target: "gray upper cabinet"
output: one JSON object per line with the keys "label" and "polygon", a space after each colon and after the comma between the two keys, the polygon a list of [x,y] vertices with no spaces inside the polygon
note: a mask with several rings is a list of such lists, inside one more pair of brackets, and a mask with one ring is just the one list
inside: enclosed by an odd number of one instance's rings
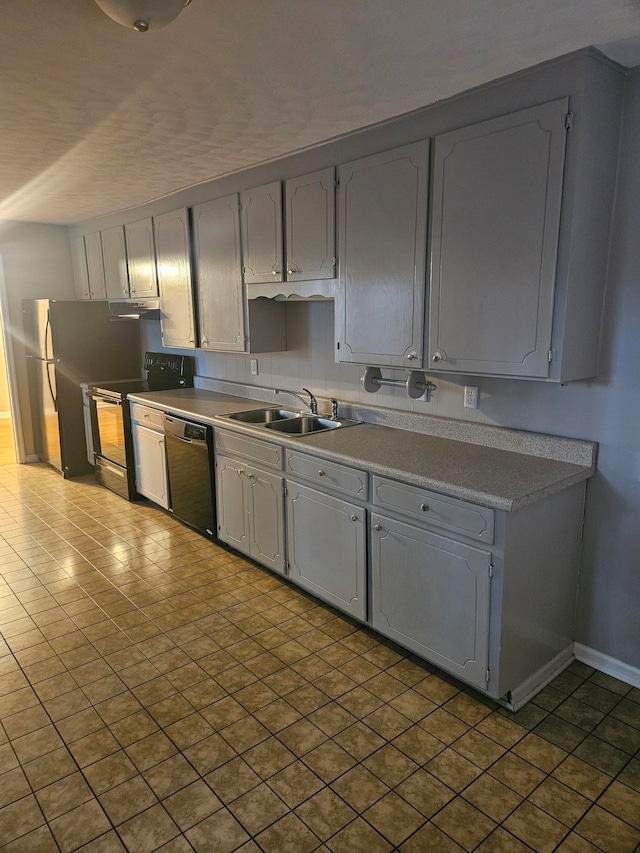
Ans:
{"label": "gray upper cabinet", "polygon": [[196,336],[191,273],[190,250],[190,234],[188,212],[186,207],[178,210],[158,216],[154,218],[161,313],[160,323],[163,346],[192,349],[196,347]]}
{"label": "gray upper cabinet", "polygon": [[429,346],[430,366],[432,370],[545,379],[549,373],[554,301],[569,99],[563,99],[437,136],[434,143]]}
{"label": "gray upper cabinet", "polygon": [[194,207],[192,213],[196,271],[198,290],[200,343],[202,348],[221,351],[245,351],[245,312],[241,252],[238,195],[234,194]]}
{"label": "gray upper cabinet", "polygon": [[241,192],[242,224],[242,243],[244,263],[244,276],[246,284],[284,281],[283,266],[282,193],[282,183],[277,181],[264,186]]}
{"label": "gray upper cabinet", "polygon": [[100,232],[95,232],[84,236],[90,296],[91,299],[106,299],[107,295],[103,257],[101,236]]}
{"label": "gray upper cabinet", "polygon": [[285,181],[286,277],[288,281],[303,281],[334,278],[336,265],[335,248],[335,169],[331,167],[314,173]]}
{"label": "gray upper cabinet", "polygon": [[121,299],[129,296],[129,278],[127,262],[124,227],[120,225],[102,231],[101,234],[104,269],[107,298],[112,299]]}
{"label": "gray upper cabinet", "polygon": [[423,362],[423,347],[429,142],[423,141],[342,165],[339,171],[339,243],[340,265],[339,292],[336,314],[337,342],[337,360],[393,367],[421,367]]}
{"label": "gray upper cabinet", "polygon": [[153,220],[149,217],[142,220],[125,225],[125,233],[129,278],[129,288],[130,296],[137,299],[148,298],[156,298],[158,294],[158,287],[153,224]]}
{"label": "gray upper cabinet", "polygon": [[84,236],[79,236],[70,239],[71,260],[74,277],[76,295],[78,299],[91,299],[89,283]]}

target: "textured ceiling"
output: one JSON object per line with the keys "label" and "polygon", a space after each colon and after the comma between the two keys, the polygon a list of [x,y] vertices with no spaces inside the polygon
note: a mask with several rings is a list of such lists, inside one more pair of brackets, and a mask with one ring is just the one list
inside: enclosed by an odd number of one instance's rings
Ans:
{"label": "textured ceiling", "polygon": [[640,62],[640,0],[535,0],[531,4],[509,0],[194,0],[169,27],[139,35],[107,19],[92,0],[16,0],[3,4],[0,26],[0,218],[69,223],[136,205],[190,185],[273,158],[357,128],[418,108],[482,83],[592,44],[628,66]]}

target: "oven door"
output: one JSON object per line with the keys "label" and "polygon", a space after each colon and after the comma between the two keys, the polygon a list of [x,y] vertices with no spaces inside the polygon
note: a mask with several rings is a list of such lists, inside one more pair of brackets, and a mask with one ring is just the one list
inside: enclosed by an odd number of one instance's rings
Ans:
{"label": "oven door", "polygon": [[90,401],[93,441],[95,454],[108,462],[126,469],[127,465],[125,429],[125,419],[123,407],[123,399],[116,395],[112,396],[95,389],[90,389]]}

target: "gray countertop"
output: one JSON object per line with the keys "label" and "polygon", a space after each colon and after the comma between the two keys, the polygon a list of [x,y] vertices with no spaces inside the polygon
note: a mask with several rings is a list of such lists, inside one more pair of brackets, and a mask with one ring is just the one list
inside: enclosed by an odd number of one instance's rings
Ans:
{"label": "gray countertop", "polygon": [[275,442],[289,448],[295,448],[362,469],[496,509],[514,510],[586,479],[593,474],[593,466],[579,465],[442,437],[371,424],[365,424],[294,437],[252,426],[221,419],[221,415],[262,407],[265,403],[255,400],[193,388],[174,391],[150,392],[129,395],[130,400],[184,416]]}

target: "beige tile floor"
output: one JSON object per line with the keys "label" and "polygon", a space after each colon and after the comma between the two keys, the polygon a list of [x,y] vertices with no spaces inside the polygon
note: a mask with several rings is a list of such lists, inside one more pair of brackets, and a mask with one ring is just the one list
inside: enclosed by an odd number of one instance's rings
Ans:
{"label": "beige tile floor", "polygon": [[8,851],[188,851],[302,853],[309,851],[430,853],[633,852],[640,842],[640,691],[576,662],[515,716],[503,711],[244,559],[210,543],[149,504],[131,505],[89,481],[65,481],[44,465],[4,465],[0,473],[0,849]]}

